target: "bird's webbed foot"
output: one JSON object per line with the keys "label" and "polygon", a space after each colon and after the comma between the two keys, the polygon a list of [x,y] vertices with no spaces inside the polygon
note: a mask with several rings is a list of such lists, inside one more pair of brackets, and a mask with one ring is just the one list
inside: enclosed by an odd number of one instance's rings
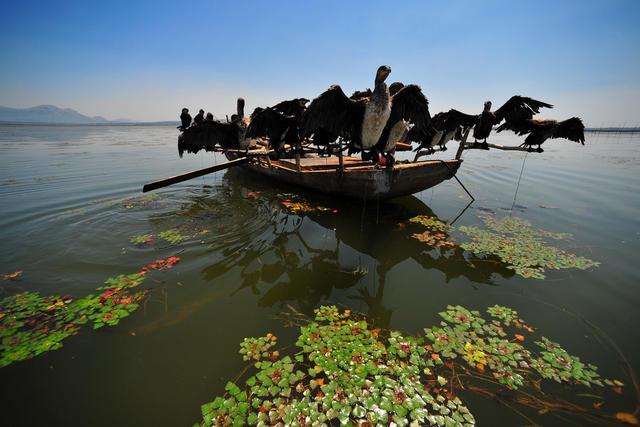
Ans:
{"label": "bird's webbed foot", "polygon": [[447,151],[447,147],[445,145],[441,145],[440,147],[441,151]]}
{"label": "bird's webbed foot", "polygon": [[538,149],[537,147],[536,152],[541,153],[545,152],[544,151],[541,147],[542,146],[538,146]]}
{"label": "bird's webbed foot", "polygon": [[489,150],[489,148],[488,144],[485,139],[485,141],[481,144],[481,148],[485,150]]}

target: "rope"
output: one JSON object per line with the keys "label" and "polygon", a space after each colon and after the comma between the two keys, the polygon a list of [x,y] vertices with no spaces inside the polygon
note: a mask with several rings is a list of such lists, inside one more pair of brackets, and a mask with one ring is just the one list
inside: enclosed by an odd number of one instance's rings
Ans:
{"label": "rope", "polygon": [[516,189],[510,213],[510,217],[512,215],[513,209],[515,205],[518,192],[520,183],[528,154],[528,152],[526,152],[523,162],[521,170]]}

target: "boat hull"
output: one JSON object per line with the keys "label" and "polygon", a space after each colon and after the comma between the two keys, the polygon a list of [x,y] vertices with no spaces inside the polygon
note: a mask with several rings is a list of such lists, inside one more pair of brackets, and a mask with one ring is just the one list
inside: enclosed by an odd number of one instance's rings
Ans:
{"label": "boat hull", "polygon": [[[297,170],[289,165],[274,161],[270,164],[264,160],[256,159],[239,167],[276,180],[331,195],[362,200],[386,199],[408,195],[430,188],[453,177],[459,168],[462,160],[433,160],[421,162],[397,164],[392,168],[381,168],[373,166],[363,166],[347,167],[342,171],[337,168],[329,168],[305,169]],[[235,158],[234,154],[227,156],[231,159]]]}

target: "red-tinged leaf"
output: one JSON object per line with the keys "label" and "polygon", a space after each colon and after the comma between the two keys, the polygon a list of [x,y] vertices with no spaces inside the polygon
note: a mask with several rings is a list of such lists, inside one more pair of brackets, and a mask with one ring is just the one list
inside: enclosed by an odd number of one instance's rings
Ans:
{"label": "red-tinged leaf", "polygon": [[524,341],[525,339],[525,337],[524,336],[519,334],[515,334],[515,338],[520,341]]}
{"label": "red-tinged leaf", "polygon": [[5,280],[14,280],[18,278],[22,275],[23,271],[21,270],[19,270],[12,273],[2,274],[0,275],[0,279]]}

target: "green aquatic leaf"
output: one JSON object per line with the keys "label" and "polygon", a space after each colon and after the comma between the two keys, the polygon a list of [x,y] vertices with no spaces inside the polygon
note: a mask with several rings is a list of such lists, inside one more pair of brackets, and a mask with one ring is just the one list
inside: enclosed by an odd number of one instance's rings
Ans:
{"label": "green aquatic leaf", "polygon": [[553,246],[545,240],[550,238],[556,240],[569,238],[570,235],[550,232],[534,228],[525,220],[515,217],[508,217],[497,219],[490,215],[483,215],[482,218],[488,230],[473,226],[462,226],[458,229],[472,239],[459,245],[464,249],[475,254],[496,256],[508,265],[517,274],[525,278],[545,279],[545,270],[574,268],[582,270],[599,266],[598,262],[562,250]]}

